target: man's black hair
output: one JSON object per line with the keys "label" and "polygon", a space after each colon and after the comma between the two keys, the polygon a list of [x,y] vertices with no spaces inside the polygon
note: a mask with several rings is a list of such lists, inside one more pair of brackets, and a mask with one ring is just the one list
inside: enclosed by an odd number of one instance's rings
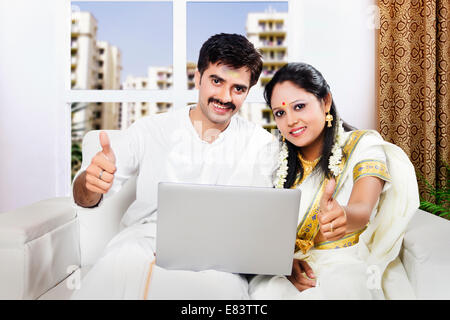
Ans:
{"label": "man's black hair", "polygon": [[258,52],[250,41],[242,35],[221,33],[210,37],[202,46],[200,52],[197,67],[201,75],[208,67],[210,63],[213,64],[218,63],[237,69],[245,67],[251,72],[250,87],[257,83],[259,77],[262,70],[262,60],[260,52]]}

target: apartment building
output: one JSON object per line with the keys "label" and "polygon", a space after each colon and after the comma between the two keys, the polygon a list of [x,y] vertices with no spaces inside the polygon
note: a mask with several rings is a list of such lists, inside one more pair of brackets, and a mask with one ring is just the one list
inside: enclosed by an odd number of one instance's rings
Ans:
{"label": "apartment building", "polygon": [[[135,121],[139,118],[146,115],[150,114],[149,102],[127,102],[121,104],[119,112],[119,118],[120,128],[127,128]],[[126,79],[122,84],[122,90],[140,90],[157,89],[149,83],[148,77],[135,77],[129,75]]]}
{"label": "apartment building", "polygon": [[[266,12],[261,12],[249,13],[247,17],[246,26],[247,37],[261,53],[263,57],[263,69],[257,85],[262,88],[268,83],[276,71],[288,62],[287,57],[288,50],[287,46],[288,40],[287,26],[288,12],[277,12],[270,8]],[[242,115],[250,120],[259,124],[267,130],[271,132],[276,132],[276,125],[271,110],[264,104],[250,104],[242,111]]]}
{"label": "apartment building", "polygon": [[[148,68],[146,77],[140,77],[128,76],[122,86],[124,90],[170,90],[173,86],[173,68],[165,66],[150,66]],[[142,117],[151,114],[156,114],[168,111],[172,106],[172,102],[136,102],[121,103],[120,119],[121,128],[128,128],[133,122]],[[186,70],[187,76],[187,87],[190,91],[195,88],[194,76],[196,68],[196,64],[192,62],[187,62]]]}
{"label": "apartment building", "polygon": [[[120,86],[121,60],[120,50],[104,41],[97,40],[97,20],[90,12],[72,12],[71,67],[71,84],[73,89],[103,89],[146,90],[170,90],[173,86],[173,72],[172,67],[164,66],[150,66],[147,70],[147,75],[143,77],[128,76]],[[172,103],[163,101],[157,102],[101,103],[79,103],[73,105],[72,122],[72,128],[74,138],[79,140],[87,131],[100,128],[111,129],[127,128],[136,120],[147,115],[165,112],[172,107]],[[263,88],[279,68],[287,63],[287,12],[278,12],[271,9],[264,12],[249,13],[246,22],[246,28],[247,38],[261,51],[263,58],[263,69],[256,87]],[[263,103],[251,103],[243,106],[240,111],[240,115],[260,125],[269,131],[275,132],[276,127],[271,110]],[[195,89],[194,76],[196,68],[196,63],[188,62],[186,67],[187,77],[187,89]]]}
{"label": "apartment building", "polygon": [[[119,49],[105,41],[97,41],[98,55],[97,89],[117,90],[120,89],[120,77],[122,68],[121,63],[121,54]],[[92,122],[93,128],[97,129],[101,128],[114,129],[119,129],[120,125],[119,123],[120,103],[97,103],[98,107],[95,108],[96,116]]]}
{"label": "apartment building", "polygon": [[97,85],[97,71],[98,67],[97,58],[98,54],[97,45],[97,22],[93,15],[88,12],[72,12],[71,39],[71,85],[72,89],[94,89]]}
{"label": "apartment building", "polygon": [[[120,76],[122,68],[121,63],[121,54],[119,49],[105,41],[101,41],[97,40],[97,21],[91,13],[87,12],[73,11],[72,15],[71,38],[71,85],[72,89],[96,90],[106,89],[111,90],[120,89]],[[79,142],[87,131],[103,128],[110,129],[119,129],[120,114],[119,111],[120,107],[120,103],[74,103],[72,106],[72,139]]]}

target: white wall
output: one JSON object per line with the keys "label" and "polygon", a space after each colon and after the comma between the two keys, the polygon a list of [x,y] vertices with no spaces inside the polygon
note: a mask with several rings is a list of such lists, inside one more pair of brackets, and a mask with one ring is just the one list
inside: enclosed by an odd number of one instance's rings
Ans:
{"label": "white wall", "polygon": [[43,199],[68,194],[70,183],[70,115],[69,108],[64,102],[64,73],[63,62],[65,53],[63,48],[70,48],[70,39],[64,39],[62,14],[68,5],[66,1],[56,0],[31,1],[27,0],[0,0],[0,213]]}
{"label": "white wall", "polygon": [[294,0],[290,6],[296,12],[291,12],[289,18],[294,27],[301,32],[297,39],[289,39],[289,61],[301,61],[311,64],[321,72],[329,84],[339,113],[344,120],[360,129],[377,129],[376,100],[376,55],[374,19],[374,10],[375,0]]}

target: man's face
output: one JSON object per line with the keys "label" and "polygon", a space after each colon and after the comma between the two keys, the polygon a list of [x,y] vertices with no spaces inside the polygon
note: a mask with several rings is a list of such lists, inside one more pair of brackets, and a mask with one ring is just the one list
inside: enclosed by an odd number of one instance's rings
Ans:
{"label": "man's face", "polygon": [[204,117],[212,123],[219,126],[227,125],[234,114],[238,112],[247,96],[249,88],[251,73],[246,67],[235,69],[222,64],[216,63],[211,65],[200,75],[198,69],[195,74],[195,80],[196,86],[199,90],[199,101],[198,105]]}

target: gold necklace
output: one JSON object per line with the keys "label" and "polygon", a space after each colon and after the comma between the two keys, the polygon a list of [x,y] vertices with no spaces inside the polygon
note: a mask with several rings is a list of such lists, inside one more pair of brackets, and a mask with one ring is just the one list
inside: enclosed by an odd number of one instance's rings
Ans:
{"label": "gold necklace", "polygon": [[303,158],[300,152],[298,152],[298,157],[300,161],[301,161],[304,166],[310,166],[315,167],[315,166],[319,161],[321,157],[318,157],[317,159],[310,161]]}
{"label": "gold necklace", "polygon": [[294,187],[301,183],[305,180],[307,176],[309,176],[316,166],[318,162],[319,162],[321,157],[311,161],[305,160],[302,156],[300,152],[297,153],[299,154],[297,154],[300,161],[304,170],[303,171],[303,175],[301,179],[300,179],[299,175],[297,178],[293,186]]}

